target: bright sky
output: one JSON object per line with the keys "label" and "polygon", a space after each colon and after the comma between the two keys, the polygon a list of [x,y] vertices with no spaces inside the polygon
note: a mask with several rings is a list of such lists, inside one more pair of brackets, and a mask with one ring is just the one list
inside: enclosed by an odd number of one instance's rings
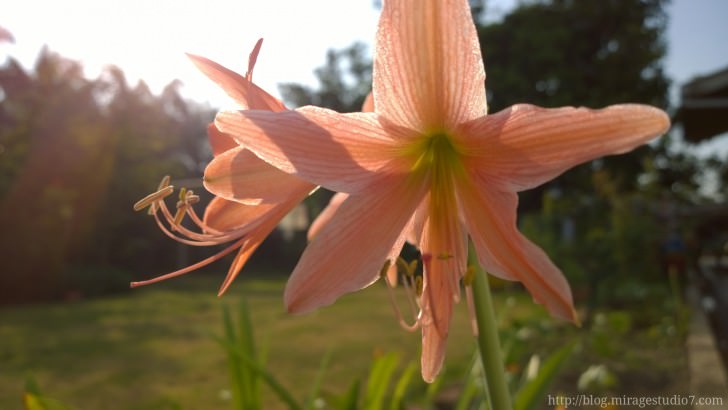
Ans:
{"label": "bright sky", "polygon": [[[271,93],[278,94],[277,83],[284,82],[314,84],[313,70],[323,64],[327,48],[344,48],[357,40],[371,45],[378,16],[371,0],[279,0],[275,1],[173,0],[64,0],[24,0],[5,7],[0,18],[0,25],[12,31],[17,44],[0,46],[0,57],[9,54],[31,67],[43,43],[66,57],[82,61],[89,76],[95,77],[105,64],[119,65],[133,82],[143,77],[155,92],[174,79],[181,79],[184,95],[199,101],[209,101],[215,106],[227,105],[227,97],[196,70],[183,54],[190,52],[208,57],[240,72],[246,71],[248,52],[259,37],[265,38],[255,74],[256,82]],[[667,73],[678,85],[699,74],[705,74],[728,65],[728,0],[673,0],[668,9],[670,22],[667,34],[669,52],[666,62]],[[519,0],[488,0],[494,16],[508,10]]]}

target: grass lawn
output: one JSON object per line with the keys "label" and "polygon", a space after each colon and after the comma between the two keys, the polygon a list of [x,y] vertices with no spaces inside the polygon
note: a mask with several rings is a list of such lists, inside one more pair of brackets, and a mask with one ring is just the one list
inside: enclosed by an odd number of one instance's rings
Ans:
{"label": "grass lawn", "polygon": [[[378,285],[342,298],[338,303],[308,315],[295,316],[285,313],[282,304],[283,281],[240,281],[220,300],[215,295],[219,278],[189,276],[162,284],[133,290],[119,296],[68,303],[2,308],[0,317],[0,409],[19,408],[26,375],[33,375],[45,394],[82,409],[164,409],[167,403],[179,403],[186,409],[224,408],[223,391],[229,386],[224,352],[209,335],[222,333],[221,304],[228,304],[234,314],[242,295],[248,300],[252,314],[258,343],[268,353],[268,369],[301,399],[307,393],[322,358],[330,348],[334,353],[325,379],[328,390],[343,393],[355,377],[365,377],[373,353],[397,351],[407,360],[417,360],[419,352],[419,334],[405,332],[396,324],[385,288]],[[463,369],[472,353],[473,341],[467,323],[467,315],[461,303],[452,332],[448,364]]]}
{"label": "grass lawn", "polygon": [[[228,304],[234,313],[243,294],[250,304],[258,344],[267,352],[269,370],[301,400],[306,395],[323,357],[328,350],[333,350],[332,360],[325,377],[325,390],[342,394],[356,377],[363,378],[367,373],[372,356],[380,352],[398,351],[406,361],[419,359],[420,334],[404,332],[396,323],[384,286],[379,283],[363,291],[343,297],[335,304],[308,315],[294,316],[285,313],[282,304],[283,280],[239,280],[221,300],[215,296],[220,278],[201,275],[186,277],[145,288],[135,289],[113,297],[55,304],[0,308],[0,409],[20,409],[24,380],[28,374],[34,377],[45,394],[80,409],[171,409],[175,403],[186,409],[207,409],[230,408],[225,398],[228,381],[225,353],[209,335],[222,333],[221,304]],[[612,356],[594,356],[586,343],[586,351],[576,354],[559,385],[575,393],[574,379],[591,364],[602,357],[618,373],[623,370],[624,378],[641,377],[639,372],[658,375],[659,383],[652,391],[671,388],[684,374],[680,341],[661,341],[659,349],[649,337],[635,338],[628,333],[622,336],[629,347],[619,344]],[[568,339],[584,338],[585,330],[548,320],[541,308],[533,304],[526,293],[496,293],[496,308],[507,312],[507,323],[554,323],[543,340],[531,337],[523,345],[532,350],[556,348]],[[446,361],[447,372],[455,382],[467,368],[474,348],[465,303],[460,303],[455,314]],[[271,394],[267,408],[283,408]],[[633,367],[622,365],[620,360],[637,363]],[[505,303],[506,296],[516,303]],[[676,375],[660,379],[666,373]]]}

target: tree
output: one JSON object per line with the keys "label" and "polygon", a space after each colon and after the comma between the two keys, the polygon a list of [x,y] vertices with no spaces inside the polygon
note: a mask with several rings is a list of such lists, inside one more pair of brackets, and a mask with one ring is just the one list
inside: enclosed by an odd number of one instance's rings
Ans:
{"label": "tree", "polygon": [[[0,146],[3,152],[0,179],[0,248],[4,271],[0,278],[0,303],[24,302],[62,297],[70,291],[87,291],[83,287],[102,289],[111,282],[126,287],[128,277],[120,281],[111,272],[121,269],[147,270],[155,261],[168,267],[174,263],[175,248],[156,228],[154,224],[131,211],[131,205],[154,188],[157,178],[167,173],[177,176],[199,175],[206,153],[201,147],[206,143],[205,126],[212,118],[212,112],[182,100],[173,83],[158,98],[142,83],[131,89],[120,70],[112,68],[95,80],[86,79],[79,63],[43,49],[33,70],[28,73],[13,59],[0,68],[0,87],[4,98],[0,107]],[[83,267],[94,276],[82,278]]]}
{"label": "tree", "polygon": [[319,83],[318,89],[314,90],[310,87],[297,84],[283,84],[280,88],[285,101],[293,106],[315,105],[332,109],[341,112],[353,112],[360,111],[365,98],[371,89],[371,62],[367,59],[365,46],[360,43],[355,43],[347,48],[340,50],[328,50],[325,65],[316,69],[315,74]]}
{"label": "tree", "polygon": [[[500,22],[480,27],[479,32],[488,78],[486,82],[491,113],[514,104],[526,102],[547,107],[574,105],[597,107],[626,102],[644,103],[664,108],[668,105],[668,82],[662,67],[665,48],[663,37],[667,19],[664,9],[665,0],[609,0],[594,2],[568,0],[537,1],[518,7]],[[596,168],[606,170],[616,182],[619,192],[637,189],[637,176],[643,169],[643,158],[650,153],[649,147],[643,147],[630,154],[607,158],[576,168],[550,184],[526,194],[522,199],[528,209],[538,209],[543,191],[556,184],[569,191],[592,192],[591,175]]]}

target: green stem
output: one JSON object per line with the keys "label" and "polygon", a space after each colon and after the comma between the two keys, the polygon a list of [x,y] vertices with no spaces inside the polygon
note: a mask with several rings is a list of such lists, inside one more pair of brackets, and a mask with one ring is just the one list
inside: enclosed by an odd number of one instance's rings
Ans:
{"label": "green stem", "polygon": [[487,275],[478,262],[472,240],[469,245],[469,264],[474,270],[475,276],[471,285],[473,292],[473,302],[478,330],[477,340],[491,404],[491,408],[500,410],[513,408],[509,390],[506,381],[504,363],[501,351],[497,323],[495,317],[489,283]]}

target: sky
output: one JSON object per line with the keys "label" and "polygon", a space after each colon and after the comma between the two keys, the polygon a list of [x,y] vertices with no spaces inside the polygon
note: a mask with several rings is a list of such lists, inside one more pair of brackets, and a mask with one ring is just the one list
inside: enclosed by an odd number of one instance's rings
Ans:
{"label": "sky", "polygon": [[[277,83],[291,82],[315,85],[313,70],[324,63],[326,51],[331,48],[343,48],[358,40],[371,46],[379,14],[371,0],[278,0],[274,1],[172,0],[66,0],[61,2],[50,0],[24,0],[5,7],[0,18],[0,25],[14,34],[15,44],[0,45],[0,61],[9,54],[30,68],[44,44],[65,57],[81,61],[88,76],[95,78],[105,65],[113,64],[122,68],[132,82],[143,78],[156,93],[175,78],[183,82],[183,95],[198,101],[207,102],[217,108],[231,105],[226,95],[196,70],[185,56],[187,52],[205,56],[239,72],[246,72],[248,54],[258,38],[265,38],[255,73],[255,82],[273,94],[279,96]],[[678,86],[691,78],[728,66],[728,0],[673,0],[668,7],[670,22],[666,33],[669,47],[665,63],[667,74],[676,82],[672,95],[677,96]],[[488,0],[490,15],[497,17],[512,8],[519,0]],[[728,137],[721,144],[728,151]]]}

